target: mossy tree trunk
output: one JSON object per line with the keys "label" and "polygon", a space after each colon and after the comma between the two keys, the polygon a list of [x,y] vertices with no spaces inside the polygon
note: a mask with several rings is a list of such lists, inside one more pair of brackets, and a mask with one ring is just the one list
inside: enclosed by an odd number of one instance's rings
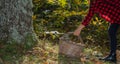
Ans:
{"label": "mossy tree trunk", "polygon": [[35,34],[33,30],[32,13],[33,15],[32,11],[33,3],[32,5],[32,0],[0,0],[0,43],[11,43],[26,44],[30,45],[35,42],[37,42],[37,39]]}

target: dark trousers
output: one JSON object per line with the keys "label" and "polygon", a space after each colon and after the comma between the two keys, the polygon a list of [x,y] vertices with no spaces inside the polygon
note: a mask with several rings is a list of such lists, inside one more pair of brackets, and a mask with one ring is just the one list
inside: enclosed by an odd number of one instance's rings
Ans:
{"label": "dark trousers", "polygon": [[112,23],[114,24],[110,24],[108,31],[109,34],[110,44],[111,53],[116,53],[117,43],[117,39],[116,34],[120,25],[120,24]]}

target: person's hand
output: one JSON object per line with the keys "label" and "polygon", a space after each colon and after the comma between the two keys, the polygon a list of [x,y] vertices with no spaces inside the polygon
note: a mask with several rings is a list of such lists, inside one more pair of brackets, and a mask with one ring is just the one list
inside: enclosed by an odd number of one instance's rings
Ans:
{"label": "person's hand", "polygon": [[81,31],[81,29],[77,28],[74,32],[73,34],[76,36],[79,36]]}
{"label": "person's hand", "polygon": [[81,31],[85,26],[81,24],[74,32],[73,34],[76,36],[79,36],[81,32]]}

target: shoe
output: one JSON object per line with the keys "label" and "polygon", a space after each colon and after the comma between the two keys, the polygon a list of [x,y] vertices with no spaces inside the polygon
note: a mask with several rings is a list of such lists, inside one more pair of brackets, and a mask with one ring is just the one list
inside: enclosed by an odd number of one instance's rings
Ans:
{"label": "shoe", "polygon": [[98,60],[102,60],[109,61],[116,62],[116,55],[117,54],[113,53],[111,54],[105,58],[101,58]]}

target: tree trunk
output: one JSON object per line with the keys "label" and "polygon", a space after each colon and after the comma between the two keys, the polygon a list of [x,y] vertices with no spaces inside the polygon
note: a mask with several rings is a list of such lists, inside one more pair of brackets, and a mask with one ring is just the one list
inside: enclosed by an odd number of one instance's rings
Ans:
{"label": "tree trunk", "polygon": [[33,30],[32,13],[32,6],[33,8],[32,0],[0,0],[0,43],[27,43],[29,45],[32,43],[37,42],[37,39],[35,34]]}

